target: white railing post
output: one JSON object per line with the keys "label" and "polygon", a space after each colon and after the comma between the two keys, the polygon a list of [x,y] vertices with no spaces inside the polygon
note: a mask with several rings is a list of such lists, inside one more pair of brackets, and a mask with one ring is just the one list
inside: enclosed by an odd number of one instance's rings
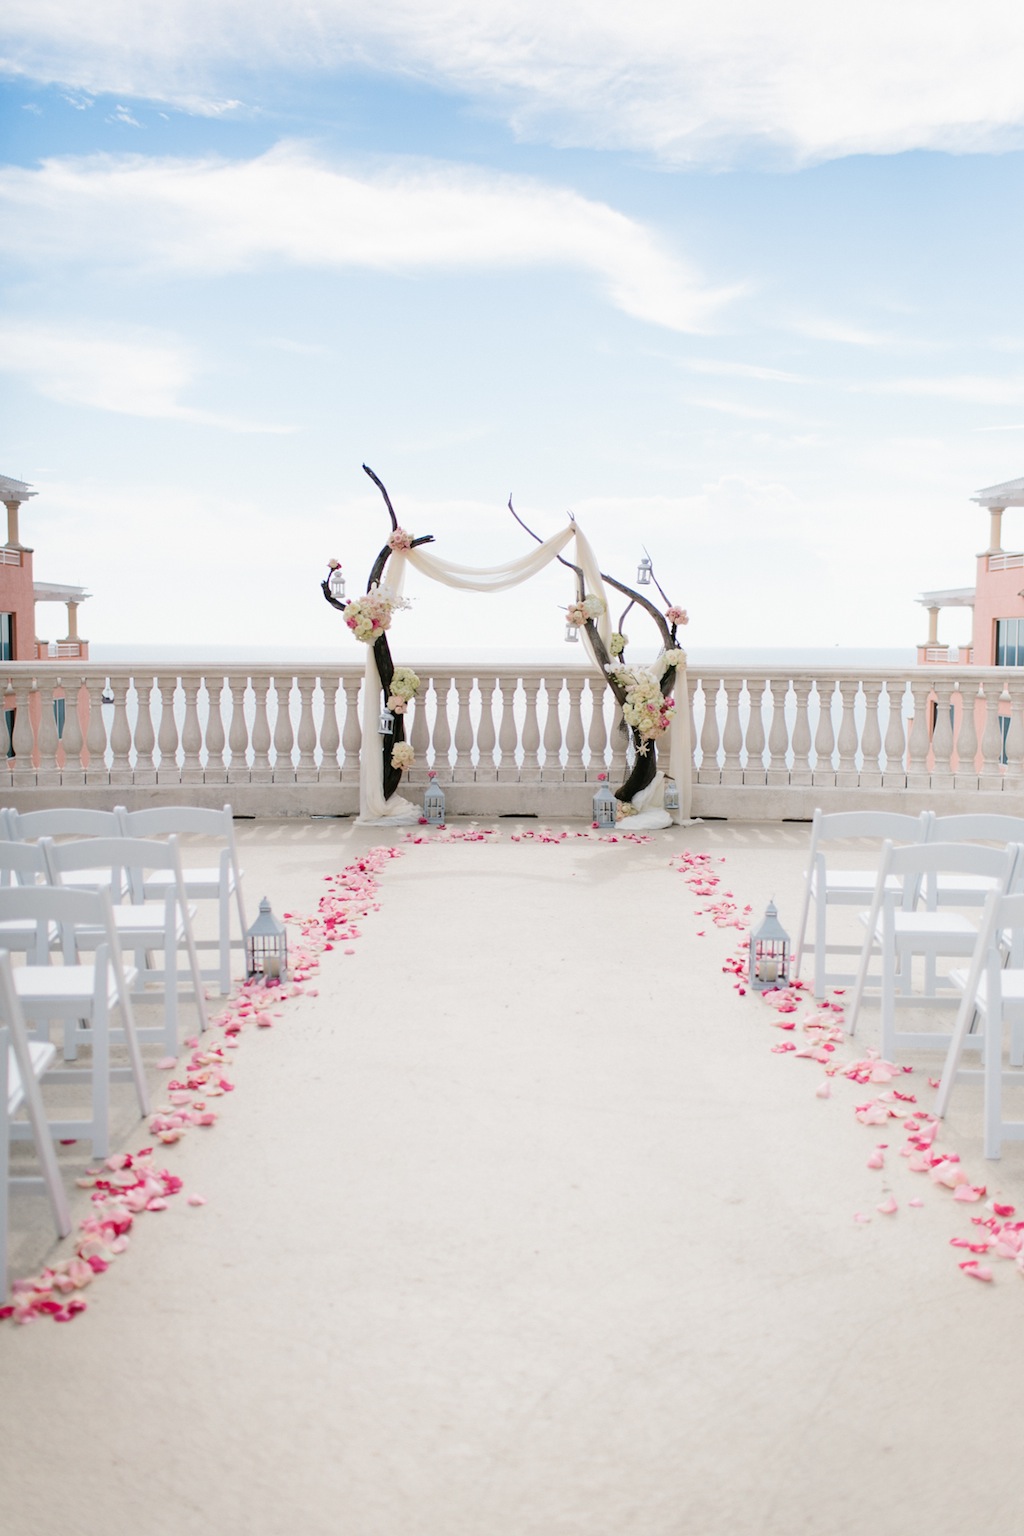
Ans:
{"label": "white railing post", "polygon": [[722,744],[724,755],[720,782],[724,784],[742,784],[742,772],[741,751],[743,740],[739,711],[739,698],[743,680],[729,677],[723,684],[726,697],[726,717],[722,737]]}
{"label": "white railing post", "polygon": [[157,771],[158,784],[180,784],[180,772],[177,760],[178,744],[178,727],[175,709],[175,701],[177,689],[177,674],[171,673],[154,679],[160,698],[160,721],[157,736],[157,743],[160,754],[160,761]]}
{"label": "white railing post", "polygon": [[185,707],[181,738],[183,757],[180,779],[181,784],[197,784],[203,782],[203,770],[201,760],[202,735],[198,710],[198,696],[200,684],[200,676],[186,674],[181,677],[185,700]]}
{"label": "white railing post", "polygon": [[313,695],[316,684],[315,676],[305,673],[297,676],[296,682],[300,699],[300,710],[296,741],[299,751],[299,756],[295,771],[296,783],[316,783],[318,775],[315,753],[317,738],[313,712]]}
{"label": "white railing post", "polygon": [[523,759],[520,771],[520,782],[525,783],[539,782],[541,774],[539,758],[540,735],[537,703],[540,684],[540,678],[526,675],[521,679],[525,697],[525,711],[521,741]]}
{"label": "white railing post", "polygon": [[495,750],[497,738],[494,716],[494,698],[497,681],[496,675],[481,673],[477,679],[480,696],[480,719],[477,738],[478,746],[478,761],[476,767],[476,781],[483,783],[494,783],[497,779],[497,770],[495,760]]}
{"label": "white railing post", "polygon": [[340,680],[321,675],[320,683],[323,696],[323,715],[320,733],[321,759],[318,777],[321,782],[337,783],[340,779],[339,750],[341,740],[339,723],[338,702],[342,696]]}
{"label": "white railing post", "polygon": [[473,731],[470,712],[470,698],[473,688],[473,678],[459,675],[454,680],[457,704],[455,729],[453,738],[455,749],[455,760],[451,777],[454,783],[475,781],[475,773],[472,759],[473,751]]}
{"label": "white railing post", "polygon": [[940,678],[932,684],[936,695],[936,716],[932,742],[933,764],[931,783],[933,787],[951,787],[953,782],[952,762],[953,734],[951,718],[952,706],[951,700],[953,685],[947,678]]}
{"label": "white railing post", "polygon": [[882,784],[881,758],[882,746],[882,737],[879,714],[882,684],[880,679],[866,679],[861,682],[865,704],[865,716],[862,740],[862,765],[859,782],[861,788],[880,788]]}
{"label": "white railing post", "polygon": [[746,735],[746,750],[747,758],[742,780],[745,785],[759,786],[766,784],[766,773],[764,761],[764,752],[766,744],[763,713],[765,682],[764,677],[748,677],[746,681],[749,713]]}
{"label": "white railing post", "polygon": [[786,718],[786,701],[788,693],[788,679],[771,679],[767,685],[771,702],[771,715],[768,738],[770,760],[767,775],[767,784],[773,786],[786,786],[790,783],[787,759],[789,736]]}
{"label": "white railing post", "polygon": [[497,775],[499,782],[518,782],[519,776],[516,754],[518,735],[514,712],[514,703],[518,680],[516,676],[503,676],[498,679],[501,693],[501,714],[498,737],[498,742],[500,754]]}
{"label": "white railing post", "polygon": [[701,764],[696,778],[700,784],[721,784],[721,770],[718,760],[718,753],[720,737],[717,710],[719,679],[706,677],[700,679],[704,701],[704,715],[700,739],[701,751]]}
{"label": "white railing post", "polygon": [[110,784],[105,760],[107,735],[102,706],[104,688],[104,677],[95,675],[84,680],[88,694],[88,720],[86,736],[86,753],[88,759],[85,776],[87,786]]}
{"label": "white railing post", "polygon": [[137,706],[137,716],[134,733],[136,757],[133,773],[133,782],[137,784],[156,784],[156,770],[154,756],[156,737],[152,716],[152,680],[143,673],[136,671],[134,677]]}
{"label": "white railing post", "polygon": [[926,789],[931,786],[928,765],[928,756],[930,745],[930,726],[931,690],[929,682],[914,678],[911,687],[914,704],[913,724],[910,735],[907,789]]}
{"label": "white railing post", "polygon": [[234,784],[245,784],[249,782],[249,769],[247,757],[248,741],[248,731],[245,715],[245,700],[248,677],[244,675],[229,675],[226,679],[226,698],[228,714],[227,744],[231,762],[228,767],[228,782]]}
{"label": "white railing post", "polygon": [[85,776],[82,760],[83,737],[80,711],[81,701],[80,679],[73,678],[65,690],[65,718],[63,735],[61,739],[63,751],[62,784],[70,788],[84,786]]}
{"label": "white railing post", "polygon": [[38,765],[36,781],[38,787],[57,787],[60,783],[58,757],[59,743],[52,683],[40,689],[40,716],[38,738]]}
{"label": "white railing post", "polygon": [[33,757],[35,748],[32,716],[38,707],[39,699],[37,679],[24,679],[28,686],[14,685],[15,700],[12,742],[14,754],[13,765],[13,784],[15,788],[34,787],[36,782],[36,772]]}
{"label": "white railing post", "polygon": [[850,679],[839,679],[838,686],[842,702],[842,716],[837,740],[839,763],[835,782],[838,787],[856,787],[858,783],[858,772],[856,762],[858,739],[855,712],[856,697],[859,689],[859,681]]}
{"label": "white railing post", "polygon": [[431,766],[440,784],[449,784],[453,781],[450,757],[452,738],[448,709],[451,680],[448,676],[435,676],[431,680],[433,685],[435,700],[435,711],[433,737],[433,760]]}
{"label": "white railing post", "polygon": [[[342,680],[345,704],[345,712],[342,736],[343,753],[341,771],[342,784],[358,785],[360,777],[359,762],[362,738],[361,716],[359,707],[360,679],[354,676],[345,676]],[[425,715],[425,705],[422,699],[416,703],[415,727],[417,731],[420,714]],[[427,691],[424,683],[423,694]]]}
{"label": "white railing post", "polygon": [[978,746],[975,712],[977,692],[970,685],[969,674],[965,674],[959,685],[960,709],[955,745],[957,763],[953,785],[958,788],[977,789],[979,781],[976,759]]}
{"label": "white railing post", "polygon": [[1011,702],[1010,723],[1007,732],[1004,790],[1018,789],[1024,781],[1024,718],[1021,713],[1024,706],[1024,680],[1015,676],[1007,679],[1006,690],[1009,694]]}
{"label": "white railing post", "polygon": [[565,679],[568,696],[568,716],[565,733],[566,761],[563,772],[563,782],[581,783],[585,781],[586,775],[583,756],[585,741],[582,713],[582,696],[586,679],[581,674],[570,674]]}
{"label": "white railing post", "polygon": [[605,710],[605,688],[600,682],[588,677],[587,684],[590,702],[590,719],[587,735],[588,759],[586,778],[588,783],[597,782],[599,774],[610,773],[609,730]]}
{"label": "white railing post", "polygon": [[799,677],[793,679],[793,687],[796,703],[796,709],[792,737],[793,762],[790,778],[791,785],[810,785],[812,781],[810,754],[812,743],[808,710],[808,702],[812,684],[809,678]]}
{"label": "white railing post", "polygon": [[562,679],[548,675],[545,679],[545,709],[543,734],[544,762],[541,777],[544,782],[563,782],[563,772],[561,757],[563,736],[560,706]]}
{"label": "white railing post", "polygon": [[907,736],[903,713],[903,707],[906,689],[905,679],[888,677],[885,681],[889,713],[884,745],[886,763],[882,778],[883,788],[905,788],[907,780]]}
{"label": "white railing post", "polygon": [[836,780],[836,770],[833,760],[836,744],[835,730],[833,720],[833,705],[836,685],[833,681],[825,682],[819,679],[816,685],[817,689],[819,714],[815,736],[815,765],[812,775],[813,786],[834,787]]}
{"label": "white railing post", "polygon": [[110,673],[110,687],[114,697],[114,711],[110,734],[110,748],[112,756],[110,772],[110,782],[112,786],[124,786],[131,783],[131,769],[130,754],[132,743],[132,733],[128,715],[127,701],[131,678],[127,673]]}
{"label": "white railing post", "polygon": [[226,736],[222,711],[222,701],[228,679],[219,675],[212,676],[206,675],[203,679],[207,696],[206,751],[206,762],[204,770],[204,782],[211,784],[227,784],[228,772],[225,758]]}
{"label": "white railing post", "polygon": [[270,751],[272,743],[268,707],[268,698],[271,681],[270,674],[253,672],[250,679],[254,698],[254,710],[250,738],[250,747],[252,758],[250,769],[250,782],[257,784],[270,784],[273,779],[273,770],[270,760]]}
{"label": "white railing post", "polygon": [[291,718],[291,693],[293,680],[291,675],[277,673],[268,680],[273,689],[276,702],[276,715],[273,733],[275,760],[273,768],[273,782],[293,784],[296,776],[292,758],[295,734]]}

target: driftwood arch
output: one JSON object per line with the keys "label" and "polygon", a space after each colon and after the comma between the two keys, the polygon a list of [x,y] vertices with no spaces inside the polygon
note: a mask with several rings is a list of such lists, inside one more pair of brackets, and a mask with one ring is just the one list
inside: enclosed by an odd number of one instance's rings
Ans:
{"label": "driftwood arch", "polygon": [[[685,613],[672,605],[651,569],[651,578],[667,607],[664,613],[643,594],[602,570],[601,580],[629,600],[618,622],[618,633],[621,637],[625,621],[634,606],[642,608],[655,623],[665,653],[676,653],[678,624],[687,622]],[[627,805],[652,785],[658,772],[657,742],[635,725],[626,725],[634,745],[634,763],[626,779],[613,793],[620,802]],[[606,684],[624,711],[627,705],[627,687],[617,674],[627,671],[623,650],[613,656],[604,640],[596,617],[588,615],[581,626]],[[385,803],[392,800],[400,785],[403,769],[393,762],[393,749],[405,740],[405,723],[402,714],[395,716],[393,736],[382,736],[381,786]],[[386,630],[372,640],[372,650],[377,676],[385,699],[390,695],[395,669]],[[382,588],[384,574],[396,546],[389,540],[375,558],[367,583],[367,592]],[[394,536],[402,532],[389,494],[383,482],[368,465],[361,466],[381,492]],[[577,604],[582,607],[588,597],[583,567],[558,553],[554,558],[576,574]],[[672,661],[659,679],[662,698],[670,701],[677,674],[677,665]],[[338,600],[331,590],[329,576],[321,584],[323,595],[331,606],[345,613],[352,600]],[[516,512],[510,496],[508,507],[513,518],[538,545],[545,542]],[[435,542],[434,535],[428,534],[409,539],[403,548],[412,549]]]}

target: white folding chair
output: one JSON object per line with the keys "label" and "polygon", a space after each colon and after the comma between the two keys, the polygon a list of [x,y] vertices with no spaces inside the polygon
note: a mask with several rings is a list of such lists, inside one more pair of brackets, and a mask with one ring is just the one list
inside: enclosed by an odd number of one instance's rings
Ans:
{"label": "white folding chair", "polygon": [[[895,1005],[934,1007],[953,998],[955,988],[948,976],[940,978],[937,971],[938,958],[971,956],[977,943],[978,925],[961,912],[938,907],[935,895],[938,874],[966,875],[990,880],[1001,894],[1008,892],[1022,850],[1019,844],[1000,849],[971,844],[928,844],[897,847],[886,841],[869,911],[861,915],[866,929],[860,964],[846,1023],[849,1033],[854,1034],[866,988],[871,957],[877,953],[881,959],[880,1003],[882,1056],[891,1060],[900,1049],[947,1047],[950,1034],[919,1031],[896,1033]],[[922,990],[914,991],[914,960],[921,960],[924,974]]]}
{"label": "white folding chair", "polygon": [[[47,1040],[53,1021],[62,1022],[64,1066],[50,1071],[51,1081],[79,1083],[89,1078],[92,1116],[87,1120],[49,1119],[51,1131],[61,1137],[91,1136],[93,1155],[104,1156],[109,1152],[110,1082],[128,1080],[133,1083],[141,1115],[149,1113],[149,1101],[131,1003],[131,988],[135,980],[135,969],[124,964],[108,892],[38,887],[0,888],[0,922],[15,917],[36,921],[40,938],[33,960],[13,968],[15,990],[34,1037]],[[129,1056],[126,1068],[110,1065],[111,1039],[123,1039]],[[50,949],[48,939],[54,923],[60,927],[63,945],[59,952]],[[79,1046],[88,1045],[92,1056],[86,1069],[69,1064],[77,1061]],[[90,964],[81,963],[78,939],[95,951]],[[122,1021],[119,1029],[111,1029],[110,1014],[117,1007]]]}
{"label": "white folding chair", "polygon": [[[39,844],[8,841],[0,841],[0,888],[15,886],[31,886],[50,883],[50,877],[43,850]],[[15,918],[0,923],[0,946],[8,950],[22,952],[36,951],[39,938],[38,924],[27,918]],[[51,945],[59,942],[59,932],[55,925],[50,932]]]}
{"label": "white folding chair", "polygon": [[[827,970],[827,954],[860,954],[861,943],[830,941],[827,928],[829,906],[864,906],[874,890],[882,841],[886,839],[894,843],[917,844],[928,841],[931,812],[924,812],[917,816],[895,813],[867,811],[828,813],[818,809],[814,814],[793,972],[798,977],[807,943],[810,908],[814,906],[813,952],[814,956],[814,997],[822,999],[828,987],[847,985],[855,980],[855,974]],[[848,849],[841,855],[824,845],[855,838],[872,840],[875,867],[863,869],[836,868],[832,865],[837,857],[848,858]]]}
{"label": "white folding chair", "polygon": [[[239,868],[231,806],[226,804],[222,810],[195,807],[167,806],[131,811],[119,807],[120,831],[126,836],[146,838],[199,835],[217,844],[217,863],[213,865],[184,864],[184,890],[191,900],[217,901],[218,938],[197,940],[197,948],[218,950],[218,965],[203,970],[204,978],[217,981],[223,995],[231,990],[231,947],[244,950],[247,928],[242,889],[242,872]],[[167,879],[166,872],[154,871],[146,880],[146,897],[160,896]],[[231,919],[232,905],[237,913],[239,932],[236,938],[231,937]]]}
{"label": "white folding chair", "polygon": [[[117,889],[126,881],[133,900],[113,905],[113,919],[122,949],[134,952],[138,987],[135,1000],[146,1000],[146,988],[154,985],[164,992],[164,1029],[138,1028],[137,1037],[144,1041],[159,1039],[173,1055],[178,1051],[178,1000],[181,980],[190,978],[201,1031],[208,1027],[202,978],[191,922],[195,909],[186,898],[177,837],[172,836],[165,841],[124,837],[88,839],[57,844],[45,838],[40,841],[54,885],[76,888],[80,871],[99,869],[109,876],[110,889]],[[154,873],[163,874],[158,901],[145,901],[145,890]],[[179,969],[179,952],[185,950],[185,971]],[[78,933],[79,945],[88,945],[88,934]],[[155,965],[155,954],[163,953],[163,968]],[[103,936],[97,931],[93,937],[97,941]]]}
{"label": "white folding chair", "polygon": [[[1002,1091],[1005,1082],[1024,1083],[1024,893],[1003,896],[993,893],[987,898],[976,947],[968,970],[951,972],[951,977],[963,992],[937,1095],[935,1111],[940,1118],[946,1114],[953,1088],[958,1079],[982,1079],[984,1086],[984,1156],[997,1159],[1001,1154],[1003,1140],[1024,1140],[1024,1121],[1004,1121],[1002,1107]],[[979,1069],[961,1067],[964,1049],[982,1047],[984,1065]]]}
{"label": "white folding chair", "polygon": [[[8,1208],[9,1188],[45,1187],[58,1236],[64,1236],[71,1231],[71,1216],[50,1129],[45,1116],[39,1082],[56,1057],[55,1047],[48,1041],[30,1040],[15,986],[9,954],[0,949],[0,1121],[0,1294],[1,1298],[7,1290]],[[14,1116],[23,1108],[41,1169],[41,1175],[10,1175],[10,1142]]]}

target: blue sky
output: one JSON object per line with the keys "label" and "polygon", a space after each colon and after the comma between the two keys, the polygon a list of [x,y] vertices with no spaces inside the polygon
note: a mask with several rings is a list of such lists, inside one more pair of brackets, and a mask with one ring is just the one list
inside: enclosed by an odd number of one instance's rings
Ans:
{"label": "blue sky", "polygon": [[[482,565],[523,553],[525,537],[503,510],[508,496],[543,535],[574,511],[610,573],[629,574],[646,543],[670,597],[691,611],[690,646],[910,646],[927,632],[918,591],[970,583],[988,519],[968,498],[979,488],[1024,474],[1024,320],[1021,297],[1024,17],[1004,0],[848,7],[725,0],[717,6],[503,3],[378,4],[371,17],[349,0],[314,0],[299,9],[255,0],[107,0],[83,9],[64,0],[13,0],[0,27],[2,262],[0,471],[31,482],[39,493],[23,523],[40,578],[87,585],[81,630],[98,643],[310,645],[344,655],[354,646],[316,588],[331,555],[359,588],[388,527],[363,461],[387,482],[406,528],[433,533],[447,558]],[[545,647],[560,640],[564,571],[501,598],[466,597],[417,581],[394,647]],[[965,639],[963,615],[950,614],[942,638]],[[1006,516],[1007,543],[1024,548],[1024,529]]]}

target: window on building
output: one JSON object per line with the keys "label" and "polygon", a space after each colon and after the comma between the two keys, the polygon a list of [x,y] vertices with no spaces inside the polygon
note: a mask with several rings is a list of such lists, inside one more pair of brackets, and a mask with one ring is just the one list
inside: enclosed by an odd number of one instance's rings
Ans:
{"label": "window on building", "polygon": [[10,613],[0,613],[0,661],[14,661],[14,615]]}
{"label": "window on building", "polygon": [[997,666],[1024,666],[1024,619],[1013,618],[996,621],[996,653],[995,662]]}

